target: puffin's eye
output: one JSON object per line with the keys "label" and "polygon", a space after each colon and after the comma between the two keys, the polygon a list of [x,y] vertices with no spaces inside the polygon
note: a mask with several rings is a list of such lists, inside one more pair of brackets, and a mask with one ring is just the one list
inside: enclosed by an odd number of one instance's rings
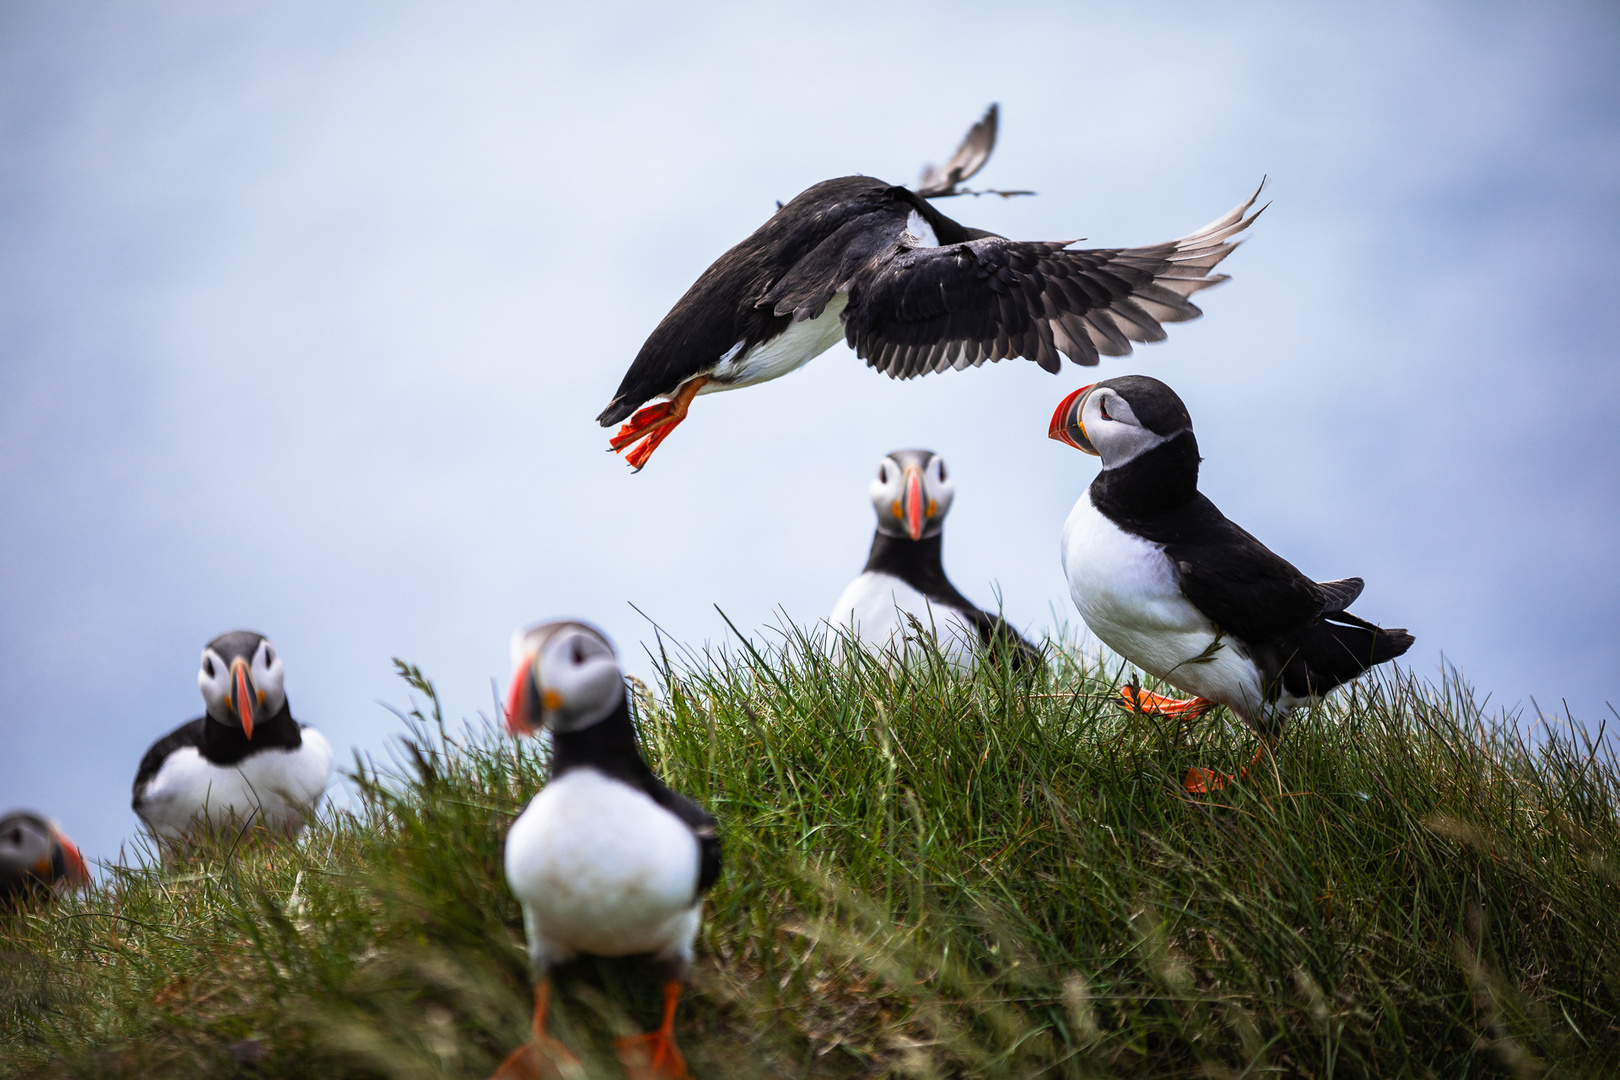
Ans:
{"label": "puffin's eye", "polygon": [[205,657],[203,661],[203,669],[206,676],[212,678],[216,675],[211,658]]}
{"label": "puffin's eye", "polygon": [[274,661],[274,654],[272,649],[266,644],[264,655],[264,662],[267,669]]}
{"label": "puffin's eye", "polygon": [[575,665],[583,664],[585,661],[585,656],[584,651],[580,642],[577,639],[572,645],[572,658]]}
{"label": "puffin's eye", "polygon": [[937,459],[939,462],[938,475],[941,482],[945,481],[947,478],[947,473],[945,465],[942,459]]}
{"label": "puffin's eye", "polygon": [[880,465],[880,468],[878,476],[880,483],[888,484],[888,478],[886,465]]}
{"label": "puffin's eye", "polygon": [[1099,406],[1101,418],[1105,420],[1111,420],[1112,418],[1109,414],[1106,405],[1106,400],[1099,401]]}

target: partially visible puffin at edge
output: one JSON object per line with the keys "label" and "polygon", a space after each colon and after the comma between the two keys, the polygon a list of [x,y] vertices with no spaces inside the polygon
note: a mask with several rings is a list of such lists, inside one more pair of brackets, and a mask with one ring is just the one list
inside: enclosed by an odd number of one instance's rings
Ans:
{"label": "partially visible puffin at edge", "polygon": [[878,520],[864,571],[845,588],[829,616],[829,646],[833,651],[846,634],[879,651],[903,650],[907,636],[915,633],[910,620],[933,633],[943,653],[958,660],[965,659],[973,649],[1012,649],[1012,662],[1021,666],[1038,662],[1040,652],[997,616],[977,608],[948,580],[942,564],[943,525],[954,499],[955,486],[944,459],[928,449],[894,450],[882,460],[868,491]]}
{"label": "partially visible puffin at edge", "polygon": [[1186,321],[1202,314],[1188,297],[1227,278],[1212,272],[1259,214],[1247,215],[1260,191],[1207,226],[1177,240],[1141,247],[1070,250],[1071,241],[1017,241],[961,224],[938,212],[928,200],[962,193],[956,185],[981,169],[994,147],[998,115],[993,105],[944,169],[930,169],[918,191],[859,175],[826,180],[805,190],[705,270],[648,337],[598,421],[604,428],[628,420],[609,442],[637,471],[685,416],[694,396],[754,385],[789,374],[842,339],[870,366],[900,379],[1018,357],[1029,358],[1051,373],[1060,371],[1060,353],[1080,365],[1096,365],[1100,355],[1129,356],[1133,343],[1163,340],[1163,323]]}
{"label": "partially visible puffin at edge", "polygon": [[218,636],[203,649],[197,681],[206,705],[205,715],[180,726],[153,744],[141,761],[133,786],[133,808],[156,838],[171,842],[184,840],[199,828],[240,827],[252,823],[295,836],[300,833],[330,783],[332,750],[321,733],[294,720],[286,698],[282,659],[269,640],[252,631],[240,630]]}
{"label": "partially visible puffin at edge", "polygon": [[1132,665],[1196,697],[1182,701],[1126,690],[1126,702],[1151,711],[1191,718],[1217,703],[1230,708],[1264,736],[1279,733],[1286,713],[1406,652],[1415,639],[1404,629],[1383,629],[1346,611],[1364,588],[1360,577],[1316,583],[1224,516],[1197,488],[1200,458],[1189,412],[1166,384],[1146,376],[1124,376],[1083,387],[1062,399],[1049,424],[1049,436],[1101,459],[1102,470],[1076,504],[1062,530],[1062,561],[1076,607],[1093,634]]}
{"label": "partially visible puffin at edge", "polygon": [[78,848],[54,821],[28,811],[14,811],[0,818],[0,904],[8,904],[36,895],[52,894],[58,890],[81,887],[90,881],[87,867]]}
{"label": "partially visible puffin at edge", "polygon": [[647,955],[664,978],[664,1013],[658,1030],[617,1040],[616,1049],[630,1077],[675,1080],[688,1076],[673,1030],[676,1008],[700,924],[702,896],[717,880],[722,866],[716,820],[695,803],[665,786],[640,754],[624,680],[612,646],[599,631],[581,622],[554,621],[517,632],[512,645],[515,669],[507,703],[507,726],[518,737],[549,728],[553,738],[550,777],[509,830],[505,851],[506,878],[522,909],[535,980],[532,1039],[506,1058],[491,1080],[516,1080],[578,1068],[578,1059],[546,1030],[552,969],[582,954],[605,957]]}

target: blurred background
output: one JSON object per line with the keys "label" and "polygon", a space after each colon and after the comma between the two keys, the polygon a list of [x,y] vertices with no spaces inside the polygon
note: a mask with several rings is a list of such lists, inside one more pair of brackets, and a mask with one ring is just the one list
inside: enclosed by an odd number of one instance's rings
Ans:
{"label": "blurred background", "polygon": [[[1496,708],[1598,725],[1620,701],[1619,375],[1620,13],[1612,4],[1123,5],[613,5],[278,3],[113,3],[0,7],[0,802],[55,814],[91,857],[112,857],[137,828],[128,787],[144,748],[201,709],[194,674],[202,644],[232,627],[261,629],[283,652],[294,715],[326,732],[344,764],[402,730],[379,702],[406,703],[389,658],[415,661],[440,685],[451,718],[489,714],[515,626],[562,614],[599,622],[644,677],[653,622],[695,648],[727,639],[719,607],[746,632],[823,617],[864,560],[873,524],[866,484],[886,450],[923,445],[944,454],[958,478],[944,561],[959,588],[1035,633],[1077,623],[1058,561],[1058,529],[1097,466],[1044,436],[1054,403],[1093,378],[1140,371],[1167,380],[1189,404],[1205,458],[1202,489],[1233,518],[1315,578],[1366,577],[1358,614],[1417,634],[1407,662],[1430,677],[1454,664]],[[650,329],[708,264],[811,182],[856,171],[913,184],[925,162],[943,160],[990,101],[1002,105],[1001,145],[974,185],[1037,190],[1038,198],[946,200],[948,215],[1014,237],[1129,246],[1179,237],[1229,209],[1267,175],[1271,207],[1223,268],[1234,280],[1199,297],[1207,315],[1132,357],[1052,376],[1021,360],[898,384],[867,370],[843,345],[777,383],[703,398],[642,474],[632,476],[593,422]]]}

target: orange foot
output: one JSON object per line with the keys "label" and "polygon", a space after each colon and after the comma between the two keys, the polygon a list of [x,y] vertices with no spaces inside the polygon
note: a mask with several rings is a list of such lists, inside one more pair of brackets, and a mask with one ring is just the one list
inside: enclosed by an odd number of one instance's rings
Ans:
{"label": "orange foot", "polygon": [[584,1075],[580,1061],[566,1046],[546,1033],[546,1019],[549,1003],[550,984],[548,980],[542,980],[535,986],[535,1004],[531,1039],[508,1056],[488,1080],[573,1080]]}
{"label": "orange foot", "polygon": [[1229,784],[1244,779],[1260,758],[1264,750],[1263,745],[1236,777],[1200,767],[1190,767],[1183,780],[1184,789],[1193,794],[1204,794],[1222,789]]}
{"label": "orange foot", "polygon": [[673,1035],[674,1017],[681,989],[680,982],[672,981],[664,986],[665,1009],[661,1025],[655,1032],[615,1039],[615,1048],[627,1075],[632,1080],[689,1080],[690,1075]]}
{"label": "orange foot", "polygon": [[1119,695],[1127,709],[1148,715],[1155,715],[1179,719],[1189,722],[1203,716],[1218,703],[1204,698],[1175,699],[1142,690],[1134,685],[1126,684],[1120,688]]}
{"label": "orange foot", "polygon": [[640,442],[624,458],[639,472],[659,445],[686,416],[691,401],[708,380],[704,377],[697,377],[681,385],[671,399],[643,407],[633,414],[630,418],[610,440],[610,450],[621,453],[627,446]]}

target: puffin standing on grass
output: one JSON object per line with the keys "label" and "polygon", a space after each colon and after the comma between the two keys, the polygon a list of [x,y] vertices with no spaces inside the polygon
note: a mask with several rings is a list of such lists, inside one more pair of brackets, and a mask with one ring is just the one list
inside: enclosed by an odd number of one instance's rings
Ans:
{"label": "puffin standing on grass", "polygon": [[702,896],[718,879],[722,857],[715,819],[690,800],[670,790],[652,771],[639,752],[622,674],[612,647],[601,633],[582,622],[553,621],[520,631],[513,638],[514,673],[507,704],[507,729],[517,737],[549,728],[553,738],[551,776],[510,829],[505,852],[506,879],[521,904],[535,979],[532,1040],[506,1058],[491,1080],[520,1080],[578,1066],[577,1057],[546,1032],[551,969],[582,954],[607,957],[647,954],[665,973],[663,1019],[657,1031],[618,1040],[615,1047],[631,1077],[676,1080],[689,1075],[673,1034],[674,1016],[701,917]]}
{"label": "puffin standing on grass", "polygon": [[705,271],[648,337],[598,421],[604,427],[625,422],[609,443],[638,471],[686,415],[694,396],[767,382],[797,369],[842,339],[870,366],[899,379],[1023,356],[1056,374],[1062,353],[1080,365],[1097,365],[1099,355],[1129,356],[1133,343],[1164,339],[1163,323],[1191,320],[1202,313],[1188,297],[1227,278],[1210,271],[1228,255],[1258,214],[1247,215],[1260,191],[1218,220],[1180,239],[1143,247],[1071,250],[1071,241],[1016,241],[958,223],[935,210],[928,199],[964,193],[956,185],[981,169],[995,143],[996,111],[993,105],[944,170],[930,169],[918,191],[860,175],[827,180],[806,189]]}
{"label": "puffin standing on grass", "polygon": [[78,848],[53,821],[27,811],[15,811],[0,818],[0,906],[35,894],[79,887],[89,883],[89,873]]}
{"label": "puffin standing on grass", "polygon": [[206,714],[179,727],[152,745],[141,761],[133,786],[133,808],[156,838],[166,842],[182,842],[199,829],[246,826],[249,822],[294,836],[301,832],[331,780],[332,750],[323,735],[293,719],[286,698],[281,657],[269,641],[258,633],[242,630],[220,635],[204,648],[197,680],[206,706]]}
{"label": "puffin standing on grass", "polygon": [[[1049,437],[1101,458],[1102,470],[1074,507],[1062,530],[1062,560],[1075,605],[1095,636],[1136,667],[1196,697],[1179,701],[1125,687],[1121,695],[1132,708],[1191,720],[1217,704],[1229,707],[1265,738],[1280,733],[1286,713],[1406,652],[1415,639],[1404,629],[1382,629],[1346,610],[1364,588],[1360,577],[1315,583],[1224,516],[1196,487],[1200,459],[1188,409],[1168,385],[1146,376],[1123,376],[1080,388],[1063,399],[1049,424]],[[1220,785],[1206,770],[1192,770],[1186,781],[1192,791]]]}
{"label": "puffin standing on grass", "polygon": [[[878,520],[866,567],[843,591],[827,621],[837,635],[850,635],[879,650],[902,648],[912,620],[934,633],[943,652],[956,655],[976,644],[991,651],[1011,646],[1015,665],[1037,662],[1040,652],[998,617],[977,608],[951,584],[944,571],[941,557],[944,521],[954,500],[954,486],[943,458],[929,450],[911,449],[891,451],[881,462],[868,491]],[[837,636],[828,641],[836,646]]]}

